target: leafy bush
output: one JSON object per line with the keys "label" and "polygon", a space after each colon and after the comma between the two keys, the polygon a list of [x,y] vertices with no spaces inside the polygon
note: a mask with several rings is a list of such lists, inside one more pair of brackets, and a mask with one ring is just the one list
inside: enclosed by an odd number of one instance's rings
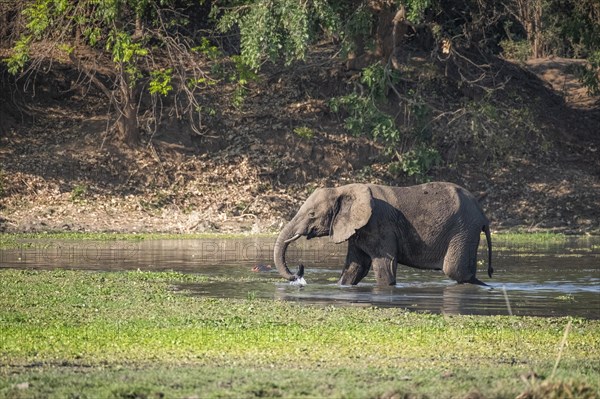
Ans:
{"label": "leafy bush", "polygon": [[370,138],[376,139],[380,139],[385,143],[392,146],[400,140],[400,133],[396,127],[393,118],[389,115],[381,111],[375,104],[372,98],[360,95],[355,92],[344,96],[332,98],[329,103],[331,110],[336,113],[344,112],[347,116],[345,118],[345,127],[348,132],[355,136],[359,136],[364,135]]}
{"label": "leafy bush", "polygon": [[370,92],[370,96],[377,100],[384,100],[390,89],[390,84],[396,84],[399,80],[399,72],[395,70],[385,66],[381,63],[377,62],[363,69],[360,78],[360,82],[368,87]]}
{"label": "leafy bush", "polygon": [[365,135],[371,138],[380,140],[388,146],[394,147],[401,140],[401,133],[397,128],[393,117],[379,109],[378,103],[386,103],[389,85],[395,83],[398,77],[397,71],[393,71],[379,63],[375,63],[362,71],[359,81],[367,87],[368,94],[360,94],[355,91],[350,94],[331,99],[329,105],[334,113],[346,112],[345,127],[353,136]]}
{"label": "leafy bush", "polygon": [[579,78],[586,88],[587,88],[589,95],[593,96],[600,95],[600,49],[591,54],[588,59],[589,65],[583,66],[580,67],[578,72],[579,74]]}
{"label": "leafy bush", "polygon": [[29,51],[31,40],[31,35],[24,35],[17,40],[12,50],[12,54],[8,57],[3,60],[7,65],[9,73],[15,75],[24,68],[25,64],[30,60],[30,56]]}
{"label": "leafy bush", "polygon": [[169,68],[170,69],[163,70],[151,71],[151,79],[149,83],[149,90],[151,94],[157,94],[165,96],[173,89],[171,81],[173,69]]}
{"label": "leafy bush", "polygon": [[86,185],[77,185],[72,189],[71,193],[70,198],[72,202],[78,202],[82,201],[85,197],[87,193],[87,189],[88,190]]}
{"label": "leafy bush", "polygon": [[529,42],[526,40],[521,40],[515,41],[507,39],[500,42],[500,46],[502,47],[502,54],[506,59],[519,61],[519,62],[523,63],[530,57],[531,53],[531,48]]}
{"label": "leafy bush", "polygon": [[442,138],[445,147],[454,149],[450,153],[455,152],[460,159],[462,154],[468,152],[481,162],[494,162],[511,154],[525,153],[531,147],[528,143],[537,142],[536,151],[542,152],[547,151],[548,142],[535,122],[534,116],[529,108],[517,106],[525,100],[519,97],[515,97],[515,105],[511,106],[496,103],[492,98],[487,97],[480,100],[466,103],[460,116],[456,116],[447,123],[447,127]]}
{"label": "leafy bush", "polygon": [[[441,157],[438,151],[427,144],[431,138],[429,130],[431,119],[431,112],[427,105],[420,97],[417,91],[412,89],[407,90],[405,94],[407,98],[403,101],[406,112],[410,117],[405,121],[405,125],[399,129],[393,116],[381,110],[379,106],[385,106],[390,89],[396,91],[394,86],[399,80],[399,72],[380,63],[376,63],[362,70],[359,81],[364,86],[360,94],[355,91],[347,95],[331,99],[329,105],[333,112],[344,114],[344,126],[349,133],[355,136],[363,135],[373,139],[378,140],[384,144],[384,153],[390,157],[389,171],[394,175],[398,175],[402,172],[419,180],[427,180],[426,174],[435,166],[441,162]],[[398,148],[405,148],[400,152]]]}
{"label": "leafy bush", "polygon": [[427,180],[427,173],[434,167],[441,163],[442,159],[437,149],[425,146],[426,145],[422,144],[413,149],[397,155],[398,161],[390,163],[388,170],[393,175],[398,175],[402,172],[409,176],[415,176],[418,180],[423,181]]}
{"label": "leafy bush", "polygon": [[311,140],[313,138],[315,134],[314,130],[310,128],[305,126],[301,126],[293,129],[293,132],[300,137],[307,140]]}

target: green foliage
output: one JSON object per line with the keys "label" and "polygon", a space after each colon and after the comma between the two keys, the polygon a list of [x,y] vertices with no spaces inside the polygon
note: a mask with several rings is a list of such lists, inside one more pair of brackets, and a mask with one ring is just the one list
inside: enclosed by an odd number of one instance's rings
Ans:
{"label": "green foliage", "polygon": [[560,56],[573,56],[579,58],[591,57],[595,51],[600,51],[600,3],[596,0],[544,0],[543,31],[544,39],[547,43],[548,54]]}
{"label": "green foliage", "polygon": [[211,61],[215,61],[222,57],[222,53],[217,46],[213,45],[208,38],[202,37],[199,46],[192,47],[191,51],[198,52],[208,57]]}
{"label": "green foliage", "polygon": [[83,33],[84,37],[86,38],[88,42],[91,47],[95,47],[98,44],[102,37],[102,32],[100,28],[100,27],[95,26],[97,27],[86,27]]}
{"label": "green foliage", "polygon": [[[385,153],[391,156],[389,167],[390,173],[397,175],[402,172],[409,176],[413,176],[418,180],[427,180],[426,174],[441,162],[441,157],[438,151],[427,144],[430,140],[429,126],[431,119],[430,109],[420,98],[416,91],[409,89],[406,94],[410,99],[405,106],[410,118],[408,124],[401,129],[397,127],[394,117],[380,109],[387,103],[388,92],[399,80],[399,72],[379,63],[375,63],[361,71],[360,82],[366,87],[365,94],[360,94],[355,91],[347,95],[331,99],[329,103],[332,112],[344,114],[345,129],[354,136],[364,135],[370,138],[381,141],[385,146]],[[399,146],[407,149],[403,152],[398,151]],[[406,148],[407,141],[412,144]]]}
{"label": "green foliage", "polygon": [[371,45],[370,38],[374,25],[373,16],[368,8],[366,3],[362,2],[356,9],[349,9],[350,15],[345,18],[346,22],[344,28],[343,34],[345,39],[345,54],[356,49],[352,47],[356,44],[357,38],[364,40],[367,39],[369,47]]}
{"label": "green foliage", "polygon": [[77,185],[72,189],[71,193],[70,198],[72,202],[78,202],[82,201],[87,193],[87,186],[85,185]]}
{"label": "green foliage", "polygon": [[151,94],[157,94],[165,96],[170,92],[171,92],[173,88],[171,83],[172,75],[173,70],[170,68],[165,70],[153,71],[151,73],[151,79],[149,83],[149,90]]}
{"label": "green foliage", "polygon": [[116,63],[122,63],[129,64],[135,62],[138,57],[148,55],[148,49],[142,47],[142,44],[138,42],[133,42],[130,34],[114,30],[108,35],[106,49],[112,53],[113,61]]}
{"label": "green foliage", "polygon": [[391,174],[398,175],[402,172],[409,176],[415,176],[419,181],[427,181],[427,173],[434,167],[440,164],[442,160],[440,155],[437,149],[428,147],[422,144],[413,149],[397,155],[398,161],[390,163],[388,167]]}
{"label": "green foliage", "polygon": [[258,80],[258,75],[244,60],[243,56],[232,56],[231,58],[234,64],[235,68],[235,73],[230,75],[230,81],[236,81],[239,85],[244,85],[250,82]]}
{"label": "green foliage", "polygon": [[31,37],[30,35],[22,35],[16,42],[14,47],[13,47],[11,56],[3,60],[7,64],[9,73],[15,75],[24,68],[25,64],[29,61],[30,57],[29,52]]}
{"label": "green foliage", "polygon": [[368,95],[359,95],[356,91],[350,94],[331,99],[329,105],[332,111],[336,113],[345,112],[347,116],[345,118],[345,128],[354,136],[366,135],[374,139],[379,139],[390,146],[394,146],[401,138],[400,133],[396,127],[394,119],[388,114],[380,110],[377,105],[377,101],[384,101],[387,93],[388,86],[394,79],[396,72],[391,72],[380,63],[376,63],[366,68],[361,73],[360,81],[368,88]]}
{"label": "green foliage", "polygon": [[[34,0],[24,3],[22,14],[25,28],[18,39],[9,58],[5,60],[11,73],[16,74],[23,72],[25,76],[30,76],[42,65],[45,58],[51,60],[56,57],[55,49],[63,49],[87,77],[100,73],[108,79],[90,79],[117,109],[117,117],[112,119],[118,132],[116,137],[129,145],[135,145],[139,142],[138,113],[144,105],[140,97],[148,94],[140,88],[146,84],[151,95],[166,95],[174,90],[183,95],[174,97],[181,109],[188,114],[192,125],[198,124],[196,89],[210,83],[193,56],[193,38],[183,31],[190,20],[184,11],[193,12],[194,8],[191,1],[156,0],[88,0],[77,2],[62,0]],[[25,68],[29,59],[29,50],[32,45],[41,43],[49,50],[36,52],[37,59],[30,70]],[[204,39],[198,49],[212,57],[218,56],[219,52]],[[157,102],[152,102],[150,112],[158,113]],[[111,60],[112,65],[107,65],[105,60]],[[96,59],[89,59],[90,55]]]}
{"label": "green foliage", "polygon": [[228,73],[228,77],[229,81],[236,84],[232,98],[232,102],[235,107],[238,108],[242,106],[249,90],[246,85],[251,82],[258,80],[258,74],[245,62],[243,57],[235,55],[230,57],[233,62],[234,70]]}
{"label": "green foliage", "polygon": [[239,108],[243,105],[248,92],[248,89],[242,85],[237,85],[234,90],[232,96],[232,104],[233,104],[235,108]]}
{"label": "green foliage", "polygon": [[516,154],[532,147],[526,144],[536,141],[537,145],[535,150],[538,154],[548,151],[548,142],[537,124],[530,108],[520,106],[524,100],[517,95],[514,99],[515,105],[511,106],[499,104],[491,97],[485,97],[477,101],[471,101],[465,104],[462,116],[451,121],[444,133],[443,140],[449,146],[456,148],[461,155],[468,152],[480,161],[485,162],[494,162],[511,154]]}
{"label": "green foliage", "polygon": [[35,38],[39,40],[52,23],[52,17],[59,15],[59,8],[64,10],[63,8],[64,2],[56,2],[57,8],[53,7],[55,2],[52,0],[36,0],[23,9],[23,15],[27,20],[26,27]]}
{"label": "green foliage", "polygon": [[329,105],[332,111],[336,113],[344,112],[346,114],[344,126],[349,133],[355,136],[365,135],[368,137],[381,140],[388,145],[393,145],[400,140],[400,133],[395,125],[394,119],[389,115],[378,108],[371,97],[361,96],[357,92],[331,99]]}
{"label": "green foliage", "polygon": [[301,126],[293,129],[293,132],[300,137],[307,140],[311,140],[314,136],[315,134],[314,130],[310,128],[305,126]]}
{"label": "green foliage", "polygon": [[144,76],[138,64],[138,59],[148,55],[149,51],[146,47],[145,49],[140,42],[133,42],[130,33],[114,30],[107,36],[106,48],[112,55],[113,62],[114,62],[118,69],[123,70],[127,73],[129,80],[129,85],[132,89],[138,80]]}
{"label": "green foliage", "polygon": [[78,8],[77,3],[62,0],[37,0],[27,4],[22,12],[26,22],[26,32],[17,40],[11,56],[7,60],[10,72],[15,74],[22,70],[28,59],[29,46],[35,41],[46,40],[58,42],[58,47],[64,49],[68,52],[72,52],[73,46],[65,42],[72,39],[69,32],[73,29],[74,24],[79,25],[88,46],[95,47],[101,45],[110,55],[116,67],[128,74],[131,86],[143,75],[137,64],[139,58],[147,56],[152,50],[142,42],[132,40],[131,31],[127,28],[132,25],[132,21],[123,20],[116,24],[116,20],[123,15],[127,15],[127,11],[130,6],[139,11],[150,7],[149,1],[118,2],[113,0],[99,0],[91,2],[82,2]]}
{"label": "green foliage", "polygon": [[579,68],[579,75],[581,82],[587,87],[589,95],[595,96],[600,95],[600,49],[590,54],[588,58],[589,65],[583,66]]}
{"label": "green foliage", "polygon": [[407,13],[407,19],[411,22],[415,24],[420,23],[423,21],[425,13],[434,3],[434,0],[406,0],[405,2]]}
{"label": "green foliage", "polygon": [[239,27],[241,46],[241,56],[244,63],[256,71],[264,60],[275,60],[281,58],[288,64],[295,60],[303,59],[308,45],[317,33],[319,26],[336,31],[337,19],[326,0],[312,0],[301,2],[294,0],[281,0],[277,1],[269,0],[237,1],[233,0],[228,2],[231,6],[214,7],[212,13],[215,17],[219,14],[218,25],[220,31],[227,32],[235,25]]}
{"label": "green foliage", "polygon": [[387,67],[380,62],[377,62],[363,69],[360,78],[360,82],[366,85],[370,91],[370,95],[377,100],[382,100],[387,96],[390,86],[390,85],[398,83],[400,75],[398,71]]}
{"label": "green foliage", "polygon": [[526,40],[515,41],[507,39],[500,42],[500,46],[502,47],[502,54],[504,58],[512,60],[516,60],[522,63],[526,61],[530,57],[531,53],[531,48],[529,42]]}

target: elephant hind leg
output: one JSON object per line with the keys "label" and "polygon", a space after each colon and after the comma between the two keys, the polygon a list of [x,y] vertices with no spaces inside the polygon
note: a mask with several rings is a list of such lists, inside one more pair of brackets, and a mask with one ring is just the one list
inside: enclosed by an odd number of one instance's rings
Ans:
{"label": "elephant hind leg", "polygon": [[479,242],[479,236],[470,240],[465,241],[464,237],[457,236],[451,240],[446,254],[444,258],[443,267],[444,274],[459,283],[466,283],[483,284],[476,278],[477,256],[477,250]]}
{"label": "elephant hind leg", "polygon": [[373,267],[378,285],[382,286],[389,285],[396,285],[396,276],[397,262],[395,258],[381,257],[373,259]]}

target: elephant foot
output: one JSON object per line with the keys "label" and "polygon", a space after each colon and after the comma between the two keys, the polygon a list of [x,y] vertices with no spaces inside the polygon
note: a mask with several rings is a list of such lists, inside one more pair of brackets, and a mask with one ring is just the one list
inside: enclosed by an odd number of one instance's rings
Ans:
{"label": "elephant foot", "polygon": [[352,263],[344,269],[340,278],[338,282],[339,285],[355,285],[359,283],[368,273],[370,267],[366,266],[356,263]]}
{"label": "elephant foot", "polygon": [[362,278],[358,278],[357,274],[352,274],[344,273],[340,278],[338,282],[339,285],[355,285],[359,283]]}
{"label": "elephant foot", "polygon": [[492,287],[473,276],[470,280],[462,282],[459,282],[459,284],[469,283],[470,284],[482,286],[487,287]]}

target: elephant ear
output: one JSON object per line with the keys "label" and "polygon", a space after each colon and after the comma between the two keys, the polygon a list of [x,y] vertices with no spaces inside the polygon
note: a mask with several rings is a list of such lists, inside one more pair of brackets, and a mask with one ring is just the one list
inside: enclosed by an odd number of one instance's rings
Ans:
{"label": "elephant ear", "polygon": [[330,231],[330,235],[334,242],[340,243],[349,239],[359,229],[367,224],[371,216],[373,208],[373,199],[371,191],[368,186],[360,184],[349,185],[342,188],[340,194],[336,199]]}

